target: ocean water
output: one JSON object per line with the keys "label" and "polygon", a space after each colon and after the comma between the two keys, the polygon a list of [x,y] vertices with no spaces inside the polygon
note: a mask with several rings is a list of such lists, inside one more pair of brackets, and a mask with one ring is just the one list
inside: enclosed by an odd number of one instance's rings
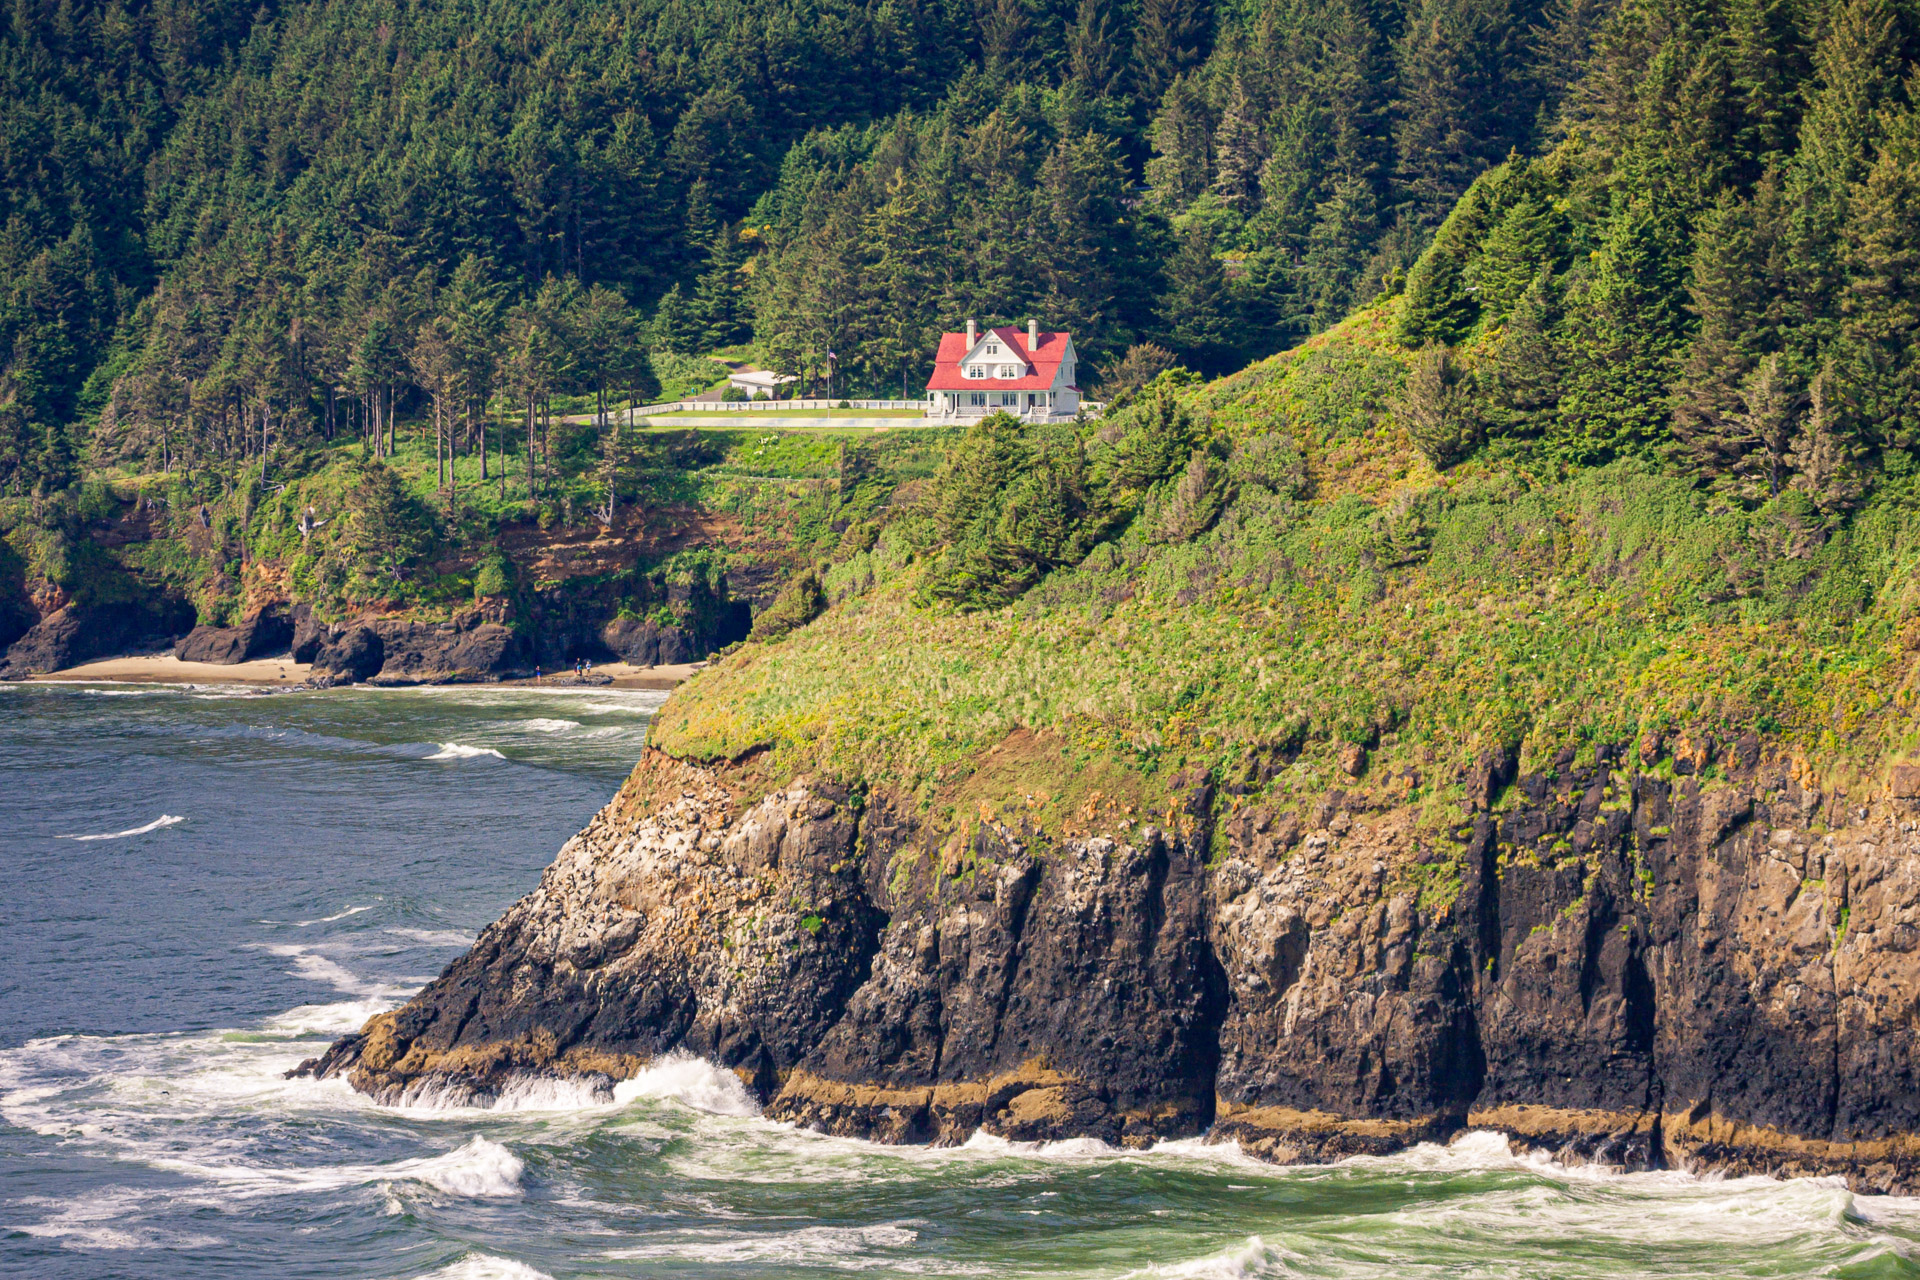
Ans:
{"label": "ocean water", "polygon": [[1621,1174],[1513,1157],[1497,1133],[1326,1168],[1275,1168],[1194,1140],[1129,1154],[1086,1141],[1031,1147],[982,1138],[954,1151],[886,1148],[797,1131],[761,1119],[735,1079],[693,1058],[665,1061],[604,1097],[548,1085],[523,1091],[493,1110],[376,1107],[338,1082],[284,1081],[284,1071],[429,979],[536,878],[555,850],[613,791],[637,754],[659,695],[476,689],[275,694],[105,686],[0,686],[0,1274],[40,1277],[436,1277],[447,1280],[625,1277],[1025,1276],[1106,1277],[1888,1277],[1920,1275],[1920,1201],[1853,1196],[1836,1180],[1700,1179],[1673,1173]]}

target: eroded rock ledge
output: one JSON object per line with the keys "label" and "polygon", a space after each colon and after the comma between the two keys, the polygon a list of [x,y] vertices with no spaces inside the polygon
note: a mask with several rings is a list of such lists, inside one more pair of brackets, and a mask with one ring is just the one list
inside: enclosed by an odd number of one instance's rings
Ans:
{"label": "eroded rock ledge", "polygon": [[1131,1145],[1207,1132],[1280,1162],[1389,1151],[1484,1126],[1573,1160],[1791,1175],[1840,1173],[1862,1191],[1920,1191],[1920,1102],[1914,1025],[1920,986],[1920,804],[1896,793],[1850,811],[1741,746],[1718,781],[1630,775],[1601,762],[1514,779],[1501,757],[1484,758],[1466,780],[1474,815],[1439,842],[1416,831],[1412,809],[1331,792],[1306,822],[1242,808],[1208,849],[1210,788],[1196,788],[1187,835],[1145,826],[1107,837],[1065,838],[987,818],[958,832],[926,830],[904,806],[805,777],[755,797],[731,770],[703,770],[650,750],[621,794],[564,848],[535,891],[516,904],[431,986],[302,1069],[349,1073],[355,1087],[392,1102],[429,1091],[483,1102],[525,1072],[619,1079],[666,1050],[687,1048],[736,1071],[780,1119],[883,1142],[958,1142],[978,1128],[1020,1140],[1089,1136]]}

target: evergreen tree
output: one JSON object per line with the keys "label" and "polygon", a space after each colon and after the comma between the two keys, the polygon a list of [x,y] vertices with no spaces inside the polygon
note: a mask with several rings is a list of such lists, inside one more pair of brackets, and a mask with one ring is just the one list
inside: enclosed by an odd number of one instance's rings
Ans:
{"label": "evergreen tree", "polygon": [[1095,95],[1104,95],[1114,90],[1124,68],[1125,48],[1113,0],[1078,0],[1073,27],[1068,39],[1070,75]]}
{"label": "evergreen tree", "polygon": [[1889,116],[1873,165],[1851,199],[1847,232],[1849,288],[1843,302],[1842,364],[1839,372],[1861,425],[1879,448],[1909,449],[1920,443],[1920,247],[1920,114],[1905,108]]}
{"label": "evergreen tree", "polygon": [[937,277],[943,270],[940,238],[931,222],[920,190],[898,169],[888,187],[888,199],[874,210],[869,220],[869,236],[875,257],[871,287],[881,321],[869,362],[876,373],[897,369],[902,400],[919,392],[913,385],[916,371],[931,363],[932,347],[936,339],[922,300],[935,295]]}
{"label": "evergreen tree", "polygon": [[979,27],[979,42],[985,68],[988,74],[997,79],[1015,78],[1026,57],[1029,40],[1029,18],[1024,0],[983,0],[980,8]]}
{"label": "evergreen tree", "polygon": [[1808,495],[1818,509],[1831,516],[1843,514],[1857,506],[1869,488],[1864,448],[1841,417],[1832,369],[1823,369],[1814,379],[1809,393],[1810,407],[1789,450],[1787,462],[1795,473],[1791,485]]}
{"label": "evergreen tree", "polygon": [[1222,269],[1203,224],[1191,223],[1167,269],[1167,286],[1160,305],[1165,343],[1179,355],[1183,363],[1206,374],[1219,374],[1232,368],[1236,362],[1235,319]]}
{"label": "evergreen tree", "polygon": [[1561,404],[1556,445],[1563,458],[1589,464],[1658,444],[1666,440],[1667,399],[1655,390],[1669,385],[1686,329],[1682,300],[1684,261],[1679,230],[1672,212],[1644,198],[1633,201],[1614,218],[1609,234],[1594,256],[1592,271],[1569,298],[1567,319],[1570,367]]}
{"label": "evergreen tree", "polygon": [[1047,289],[1040,303],[1049,325],[1074,333],[1081,358],[1091,361],[1129,341],[1146,307],[1142,287],[1144,247],[1137,238],[1126,208],[1128,182],[1123,161],[1109,139],[1090,133],[1057,144],[1042,169],[1042,184],[1048,194],[1045,263]]}
{"label": "evergreen tree", "polygon": [[1741,463],[1755,441],[1743,420],[1745,401],[1742,390],[1770,343],[1765,320],[1767,297],[1766,254],[1758,236],[1752,203],[1727,192],[1702,222],[1696,236],[1689,286],[1696,329],[1672,389],[1674,437],[1692,465],[1709,477],[1727,478],[1742,470]]}
{"label": "evergreen tree", "polygon": [[1243,83],[1237,76],[1233,81],[1214,140],[1215,172],[1212,188],[1222,202],[1243,215],[1256,211],[1260,190],[1260,182],[1267,158],[1263,133]]}
{"label": "evergreen tree", "polygon": [[1378,217],[1372,185],[1358,178],[1344,177],[1335,186],[1330,198],[1318,205],[1297,275],[1297,290],[1304,304],[1309,327],[1317,331],[1338,322],[1356,302],[1355,288],[1377,239]]}
{"label": "evergreen tree", "polygon": [[1515,199],[1492,224],[1477,255],[1462,271],[1462,280],[1475,297],[1481,318],[1490,323],[1502,322],[1543,271],[1554,276],[1564,267],[1570,246],[1565,217],[1537,182],[1529,181],[1522,185]]}
{"label": "evergreen tree", "polygon": [[1478,173],[1524,141],[1533,113],[1527,109],[1509,64],[1516,61],[1520,24],[1505,0],[1422,0],[1410,9],[1399,53],[1399,122],[1394,130],[1401,176],[1416,216],[1437,223]]}
{"label": "evergreen tree", "polygon": [[1405,388],[1394,406],[1395,416],[1414,444],[1436,470],[1445,470],[1465,458],[1480,442],[1481,432],[1474,410],[1474,399],[1470,379],[1464,379],[1446,347],[1433,343],[1415,354],[1409,363]]}
{"label": "evergreen tree", "polygon": [[663,197],[663,178],[657,153],[657,142],[646,114],[628,110],[615,119],[606,142],[591,154],[595,192],[583,209],[583,262],[593,278],[619,283],[632,295],[651,296],[667,265],[656,251],[672,231]]}
{"label": "evergreen tree", "polygon": [[1728,417],[1738,442],[1747,446],[1744,470],[1756,485],[1755,497],[1778,495],[1787,480],[1790,466],[1789,453],[1799,434],[1804,397],[1792,384],[1778,352],[1764,356],[1740,386],[1740,407]]}
{"label": "evergreen tree", "polygon": [[1167,89],[1152,127],[1151,142],[1154,154],[1144,167],[1151,200],[1169,211],[1183,209],[1208,189],[1212,165],[1213,120],[1203,87],[1196,76],[1178,76]]}
{"label": "evergreen tree", "polygon": [[1159,102],[1171,84],[1203,59],[1212,21],[1206,0],[1141,0],[1133,36],[1135,94],[1147,103]]}
{"label": "evergreen tree", "polygon": [[1518,300],[1491,351],[1484,357],[1476,378],[1481,401],[1478,413],[1490,435],[1516,437],[1545,435],[1554,423],[1563,389],[1567,360],[1559,329],[1559,297],[1550,271],[1542,270]]}
{"label": "evergreen tree", "polygon": [[696,306],[682,295],[680,287],[676,282],[662,297],[657,305],[652,323],[652,340],[660,349],[678,354],[694,354],[704,349],[706,326]]}
{"label": "evergreen tree", "polygon": [[751,335],[747,300],[744,294],[746,254],[734,227],[722,227],[712,241],[707,263],[689,306],[689,323],[699,328],[698,349],[707,350],[728,347],[745,340]]}

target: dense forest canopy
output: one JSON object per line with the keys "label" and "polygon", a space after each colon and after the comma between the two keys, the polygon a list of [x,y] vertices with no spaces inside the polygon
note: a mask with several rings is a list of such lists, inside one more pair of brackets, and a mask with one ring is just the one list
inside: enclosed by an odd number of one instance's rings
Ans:
{"label": "dense forest canopy", "polygon": [[1920,121],[1913,97],[1920,14],[1895,0],[1856,0],[1800,6],[1765,0],[1628,6],[1604,28],[1573,106],[1576,129],[1546,155],[1511,160],[1482,176],[1455,208],[1408,279],[1399,339],[1415,356],[1400,415],[1422,449],[1442,468],[1484,446],[1567,466],[1638,454],[1659,456],[1726,497],[1746,504],[1795,502],[1812,528],[1856,508],[1879,473],[1909,473],[1920,434],[1920,274]]}
{"label": "dense forest canopy", "polygon": [[[1069,327],[1097,366],[1149,341],[1209,373],[1279,349],[1392,286],[1475,175],[1510,152],[1546,146],[1601,12],[1591,0],[1536,7],[1503,0],[1281,0],[1210,8],[1201,0],[894,0],[862,5],[840,0],[572,0],[532,7],[495,0],[329,0],[258,7],[18,0],[0,42],[7,86],[0,149],[0,483],[10,492],[64,484],[87,459],[222,465],[347,420],[376,440],[396,408],[434,403],[462,422],[493,397],[636,383],[634,343],[697,351],[753,339],[765,357],[821,379],[834,352],[833,391],[916,389],[938,331],[966,315]],[[573,306],[596,292],[600,319],[617,298],[630,345],[595,362],[577,357],[584,317]],[[443,346],[436,385],[416,352],[428,329]]]}

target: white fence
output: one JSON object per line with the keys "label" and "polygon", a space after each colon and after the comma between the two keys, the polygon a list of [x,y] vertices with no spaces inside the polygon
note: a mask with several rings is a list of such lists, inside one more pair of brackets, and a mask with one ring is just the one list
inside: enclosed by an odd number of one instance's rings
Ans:
{"label": "white fence", "polygon": [[[775,415],[806,410],[831,410],[835,409],[897,411],[938,423],[972,422],[983,414],[929,414],[926,400],[894,400],[799,398],[774,401],[705,401],[685,400],[638,406],[630,411],[629,421],[646,416],[685,412],[736,415],[744,413],[767,413]],[[1081,409],[1089,417],[1099,416],[1106,406],[1101,402],[1082,401]],[[1030,416],[1014,411],[1016,416]]]}
{"label": "white fence", "polygon": [[636,416],[674,412],[710,412],[732,414],[747,412],[767,412],[776,413],[804,410],[830,410],[844,407],[851,410],[896,410],[922,414],[928,407],[925,399],[903,400],[832,399],[826,398],[797,398],[784,400],[727,401],[684,400],[636,407],[632,412]]}

